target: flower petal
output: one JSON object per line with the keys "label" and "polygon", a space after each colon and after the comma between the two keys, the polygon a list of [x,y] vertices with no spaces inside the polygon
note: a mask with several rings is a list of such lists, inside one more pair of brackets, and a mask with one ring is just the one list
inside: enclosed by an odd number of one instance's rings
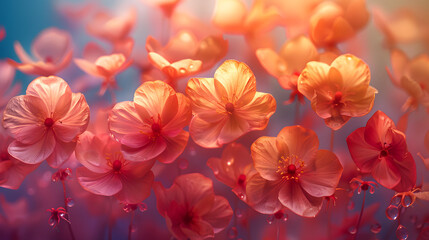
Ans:
{"label": "flower petal", "polygon": [[312,159],[304,169],[304,173],[302,175],[299,179],[302,189],[311,195],[315,197],[319,197],[330,196],[334,193],[342,174],[343,168],[340,162],[335,154],[330,151],[326,150],[318,150],[314,159]]}
{"label": "flower petal", "polygon": [[121,150],[124,156],[124,158],[130,161],[145,161],[150,160],[156,157],[166,150],[167,144],[166,140],[162,137],[161,136],[154,139],[153,139],[143,146],[138,148],[134,148],[123,145]]}
{"label": "flower petal", "polygon": [[144,124],[143,120],[140,117],[136,110],[134,102],[127,101],[121,102],[116,104],[113,108],[110,114],[109,119],[109,127],[110,131],[117,140],[120,141],[127,135],[132,134],[137,134],[146,133],[151,131],[149,124]]}
{"label": "flower petal", "polygon": [[111,196],[119,192],[123,187],[120,179],[118,175],[112,172],[102,173],[96,173],[92,172],[84,167],[79,167],[76,172],[77,178],[81,186],[86,190],[92,193],[99,195],[107,196]]}
{"label": "flower petal", "polygon": [[88,131],[87,131],[80,135],[76,146],[75,153],[77,160],[84,166],[91,171],[97,173],[106,173],[112,169],[107,165],[107,161],[103,153],[103,146],[108,142],[110,137],[107,133],[99,136],[97,136]]}
{"label": "flower petal", "polygon": [[279,192],[281,185],[280,181],[269,181],[263,178],[258,174],[256,174],[248,180],[246,187],[246,191],[248,203],[252,208],[261,213],[266,214],[273,214],[283,208],[283,206],[279,200]]}
{"label": "flower petal", "polygon": [[41,139],[34,143],[28,145],[17,141],[14,141],[9,145],[8,150],[9,154],[25,163],[30,164],[36,164],[41,162],[48,158],[52,153],[56,145],[54,135],[52,131],[49,131],[41,137]]}
{"label": "flower petal", "polygon": [[154,175],[152,171],[145,172],[138,175],[123,173],[121,176],[122,190],[115,195],[119,201],[133,204],[141,202],[148,197],[149,197],[153,182],[154,178]]}
{"label": "flower petal", "polygon": [[389,144],[391,143],[391,139],[386,139],[387,134],[388,130],[392,128],[394,129],[395,125],[393,121],[383,112],[378,110],[368,121],[366,125],[365,130],[364,137],[365,135],[365,141],[369,144],[379,149],[380,149],[384,146],[384,142]]}
{"label": "flower petal", "polygon": [[267,126],[269,119],[274,113],[276,109],[276,102],[274,97],[270,94],[260,92],[256,92],[254,99],[250,103],[246,105],[241,107],[237,107],[234,113],[238,115],[241,118],[245,119],[248,123],[251,130],[262,130]]}
{"label": "flower petal", "polygon": [[252,144],[251,149],[251,153],[253,160],[255,168],[261,176],[263,178],[272,181],[279,180],[281,176],[277,173],[278,167],[278,162],[280,158],[279,153],[277,146],[275,137],[268,137],[264,136],[259,138]]}
{"label": "flower petal", "polygon": [[[164,125],[162,129],[164,135],[170,136],[173,137],[180,133],[184,127],[186,127],[190,123],[192,116],[192,111],[190,101],[186,96],[180,93],[176,93],[178,107],[176,113],[169,121],[165,121],[163,117],[162,117]],[[166,106],[165,105],[163,112],[168,110],[170,109]]]}
{"label": "flower petal", "polygon": [[310,129],[304,128],[300,126],[293,126],[289,127],[284,127],[279,133],[277,137],[277,141],[281,141],[285,142],[288,147],[289,155],[294,155],[298,157],[305,162],[307,162],[315,156],[319,146],[319,141],[317,136],[315,132]]}
{"label": "flower petal", "polygon": [[227,119],[221,119],[217,118],[217,122],[207,122],[201,118],[197,115],[198,116],[194,116],[190,123],[189,129],[192,139],[199,145],[206,148],[216,148],[222,146],[223,143],[219,143],[218,139],[223,127]]}
{"label": "flower petal", "polygon": [[328,74],[330,69],[329,65],[319,62],[315,62],[313,61],[308,63],[300,75],[297,86],[300,93],[302,93],[307,99],[312,100],[314,96],[316,90],[321,89],[322,85],[323,87],[328,78]]}
{"label": "flower petal", "polygon": [[209,212],[203,216],[204,221],[207,221],[213,228],[214,233],[217,233],[221,231],[227,227],[232,217],[233,213],[233,212],[229,203],[224,197],[220,196],[215,196],[214,204]]}
{"label": "flower petal", "polygon": [[174,137],[165,137],[166,147],[164,151],[156,157],[157,160],[163,163],[170,163],[177,159],[183,152],[187,144],[189,137],[189,133],[186,131],[182,130],[179,134]]}
{"label": "flower petal", "polygon": [[293,181],[289,181],[283,185],[279,192],[279,199],[282,204],[293,212],[300,216],[307,217],[315,217],[321,209],[323,201],[323,198],[317,197],[313,197],[303,189],[299,183]]}
{"label": "flower petal", "polygon": [[347,138],[347,144],[352,158],[355,163],[362,173],[370,173],[378,161],[378,158],[380,153],[380,149],[376,148],[373,146],[366,143],[364,135],[365,131],[365,127],[361,127],[356,130],[350,134]]}
{"label": "flower petal", "polygon": [[346,54],[338,57],[332,62],[331,66],[337,69],[341,74],[342,78],[344,82],[345,91],[349,91],[353,93],[365,91],[369,84],[371,78],[370,74],[370,70],[368,66],[365,62],[351,54]]}
{"label": "flower petal", "polygon": [[53,168],[57,168],[61,166],[64,162],[68,160],[75,149],[76,145],[76,142],[68,142],[66,143],[56,139],[56,142],[55,147],[52,153],[47,159],[48,164]]}
{"label": "flower petal", "polygon": [[380,183],[383,186],[387,188],[391,189],[398,185],[401,179],[401,174],[396,165],[395,166],[393,160],[389,157],[385,158],[380,158],[378,164],[375,164],[374,168],[372,170],[372,175],[376,181]]}
{"label": "flower petal", "polygon": [[34,55],[40,60],[44,62],[51,62],[56,63],[60,61],[65,56],[67,51],[71,49],[71,37],[69,33],[65,31],[55,28],[48,28],[40,33],[37,37],[32,44],[32,51]]}

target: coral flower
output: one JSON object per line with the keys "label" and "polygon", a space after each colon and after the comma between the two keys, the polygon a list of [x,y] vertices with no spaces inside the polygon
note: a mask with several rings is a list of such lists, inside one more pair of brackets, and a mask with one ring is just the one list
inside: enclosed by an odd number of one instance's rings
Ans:
{"label": "coral flower", "polygon": [[32,81],[27,88],[26,95],[17,96],[11,99],[5,108],[3,120],[3,126],[15,140],[9,146],[8,151],[11,156],[20,160],[25,163],[32,164],[39,163],[47,159],[49,165],[56,168],[66,161],[74,150],[76,143],[76,137],[85,131],[89,121],[89,107],[84,96],[80,93],[73,93],[67,83],[61,78],[54,76],[48,77],[40,77]]}
{"label": "coral flower", "polygon": [[293,212],[301,216],[308,217],[315,217],[321,208],[324,197],[333,195],[340,179],[343,169],[341,164],[335,154],[327,150],[318,150],[319,143],[317,135],[311,130],[298,126],[284,127],[280,132],[277,137],[261,137],[254,142],[251,147],[251,152],[255,168],[258,173],[248,180],[246,191],[248,199],[248,203],[256,210],[265,214],[273,214],[284,207],[288,208]]}
{"label": "coral flower", "polygon": [[88,131],[80,135],[76,149],[76,157],[84,167],[78,168],[76,174],[79,182],[83,188],[92,193],[99,195],[110,196],[114,195],[119,201],[133,204],[141,202],[149,196],[154,177],[151,169],[155,161],[138,162],[132,162],[125,159],[122,154],[120,143],[111,138],[108,134],[95,135]]}
{"label": "coral flower", "polygon": [[176,79],[195,74],[201,69],[202,62],[198,60],[186,59],[181,60],[171,63],[166,59],[162,56],[154,52],[149,52],[148,57],[149,61],[157,68],[163,72],[169,79]]}
{"label": "coral flower", "polygon": [[327,126],[334,130],[338,130],[352,117],[357,117],[365,115],[372,109],[377,90],[369,85],[370,79],[370,71],[368,65],[360,59],[350,54],[340,56],[334,60],[330,66],[324,63],[318,62],[309,62],[298,79],[298,89],[305,97],[311,101],[311,106],[318,116],[324,119]]}
{"label": "coral flower", "polygon": [[373,178],[383,186],[387,188],[392,189],[398,192],[405,192],[409,191],[415,186],[416,180],[416,166],[412,155],[408,152],[405,135],[395,128],[393,121],[381,111],[377,111],[367,122],[366,127],[362,127],[356,130],[347,137],[347,143],[353,160],[362,173],[372,173]]}
{"label": "coral flower", "polygon": [[229,225],[233,212],[227,200],[223,197],[214,194],[213,188],[213,184],[211,180],[198,173],[194,173],[179,176],[174,181],[173,185],[169,189],[165,189],[158,181],[154,185],[154,190],[157,200],[157,208],[160,214],[165,217],[168,229],[177,239],[202,239],[214,237],[214,234],[220,232]]}
{"label": "coral flower", "polygon": [[409,97],[402,107],[402,111],[411,110],[415,110],[420,104],[429,110],[429,56],[425,54],[422,54],[412,59],[408,58],[405,53],[398,49],[393,49],[391,52],[391,58],[392,72],[387,69],[389,77],[394,84],[406,91]]}
{"label": "coral flower", "polygon": [[231,143],[223,150],[221,158],[210,158],[207,162],[207,164],[212,170],[217,179],[226,185],[232,188],[232,191],[242,200],[246,201],[246,188],[247,180],[251,178],[256,172],[253,166],[253,162],[249,152],[243,145],[236,143]]}
{"label": "coral flower", "polygon": [[216,71],[213,78],[194,78],[189,80],[186,91],[192,102],[192,108],[194,116],[190,124],[190,132],[194,141],[201,146],[208,148],[216,148],[233,141],[248,132],[254,130],[262,130],[267,126],[269,119],[276,109],[276,102],[273,96],[269,94],[260,92],[256,92],[256,80],[254,75],[248,66],[244,63],[233,60],[226,60]]}
{"label": "coral flower", "polygon": [[85,59],[74,59],[76,65],[88,74],[97,77],[102,78],[103,80],[99,93],[99,95],[104,95],[105,91],[110,87],[113,88],[117,88],[115,77],[118,73],[126,69],[131,65],[131,61],[127,61],[125,56],[122,54],[112,54],[98,57],[95,62],[91,62]]}
{"label": "coral flower", "polygon": [[109,128],[114,137],[122,144],[122,151],[124,158],[130,161],[143,161],[150,160],[155,158],[164,163],[169,163],[175,160],[183,151],[187,143],[190,134],[182,129],[188,125],[192,116],[190,102],[188,98],[181,93],[177,93],[167,84],[161,81],[145,82],[136,90],[133,103],[129,101],[116,104],[111,113],[109,119]]}
{"label": "coral flower", "polygon": [[176,7],[182,0],[143,0],[146,2],[155,6],[159,7],[162,11],[165,17],[170,18]]}
{"label": "coral flower", "polygon": [[352,37],[361,29],[365,26],[369,19],[369,13],[366,8],[365,4],[366,0],[341,0],[337,2],[331,1],[322,2],[315,10],[310,19],[310,36],[317,46],[324,47],[331,47]]}
{"label": "coral flower", "polygon": [[18,63],[10,59],[8,60],[10,64],[17,68],[19,70],[27,74],[39,75],[44,76],[54,75],[66,67],[70,62],[72,58],[71,39],[70,35],[68,32],[55,28],[48,28],[41,32],[33,42],[32,45],[32,52],[37,61],[34,61],[25,51],[19,42],[14,43],[15,52],[22,63]]}
{"label": "coral flower", "polygon": [[0,125],[0,187],[11,189],[18,189],[24,180],[26,176],[37,168],[40,164],[26,164],[11,156],[10,155],[7,150],[9,145],[13,140],[13,139],[9,137],[2,127]]}
{"label": "coral flower", "polygon": [[15,75],[15,69],[6,62],[4,61],[0,61],[0,73],[1,71],[0,80],[0,112],[2,111],[7,103],[10,99],[11,98],[17,94],[18,94],[21,88],[21,84],[14,84],[12,88],[11,86]]}

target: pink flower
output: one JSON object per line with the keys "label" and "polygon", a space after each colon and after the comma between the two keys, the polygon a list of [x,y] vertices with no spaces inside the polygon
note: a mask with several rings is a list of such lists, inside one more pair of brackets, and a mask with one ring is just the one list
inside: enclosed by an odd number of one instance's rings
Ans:
{"label": "pink flower", "polygon": [[189,80],[186,91],[192,102],[192,108],[194,116],[190,124],[190,132],[194,141],[201,146],[208,148],[216,148],[231,142],[250,131],[255,130],[262,130],[267,126],[269,119],[275,111],[276,107],[276,102],[273,96],[269,94],[256,91],[256,80],[254,74],[246,64],[233,60],[226,60],[216,71],[213,78],[194,78]]}
{"label": "pink flower", "polygon": [[182,129],[188,125],[191,118],[191,109],[189,99],[181,93],[177,93],[167,84],[161,81],[145,82],[136,90],[133,103],[129,101],[116,104],[112,110],[109,119],[109,128],[114,137],[122,144],[122,151],[124,158],[130,161],[144,161],[153,159],[157,159],[164,163],[169,163],[175,160],[183,151],[187,143],[190,134]]}
{"label": "pink flower", "polygon": [[27,88],[26,95],[17,96],[11,99],[5,108],[3,120],[3,126],[15,140],[9,145],[8,151],[11,156],[29,164],[38,164],[46,159],[51,167],[57,168],[66,161],[74,150],[76,143],[76,137],[85,131],[89,121],[89,107],[84,96],[80,93],[72,93],[67,83],[61,78],[54,76],[48,77],[40,77],[32,81]]}
{"label": "pink flower", "polygon": [[0,187],[11,189],[18,189],[23,181],[27,175],[36,169],[40,164],[27,164],[22,162],[17,159],[12,157],[8,152],[8,148],[9,144],[14,140],[9,137],[2,127],[0,125]]}
{"label": "pink flower", "polygon": [[396,129],[395,125],[391,119],[381,111],[377,111],[367,122],[366,127],[362,127],[356,130],[347,137],[347,142],[350,153],[355,163],[362,173],[371,173],[375,180],[385,187],[400,192],[405,192],[409,191],[415,186],[416,180],[416,166],[412,155],[408,152],[405,134]]}
{"label": "pink flower", "polygon": [[210,158],[207,162],[207,164],[212,170],[217,179],[221,182],[232,188],[232,190],[241,200],[246,201],[246,186],[247,182],[256,172],[253,166],[253,162],[249,152],[243,145],[236,143],[231,143],[223,150],[221,158]]}
{"label": "pink flower", "polygon": [[312,130],[298,126],[284,127],[280,132],[277,137],[260,137],[252,144],[251,152],[255,168],[258,173],[248,180],[246,191],[249,205],[259,212],[266,214],[273,214],[284,207],[288,208],[293,212],[301,216],[308,217],[315,217],[321,209],[324,197],[333,195],[342,173],[343,167],[334,153],[326,150],[318,150],[319,142],[317,136]]}
{"label": "pink flower", "polygon": [[15,52],[22,63],[18,63],[10,59],[8,60],[10,64],[17,68],[19,70],[27,74],[39,75],[44,76],[54,75],[69,65],[72,58],[71,39],[70,35],[68,32],[55,28],[48,28],[41,32],[33,42],[32,45],[32,52],[37,61],[34,61],[25,51],[19,42],[14,43]]}
{"label": "pink flower", "polygon": [[183,59],[175,62],[171,62],[166,59],[162,56],[157,53],[153,52],[149,52],[148,57],[149,61],[157,68],[163,72],[168,79],[173,80],[195,74],[201,70],[202,62],[198,60],[188,59]]}
{"label": "pink flower", "polygon": [[4,61],[0,61],[0,73],[1,71],[0,78],[0,111],[2,110],[10,99],[11,98],[17,94],[18,94],[21,88],[21,84],[16,84],[11,87],[12,84],[14,79],[15,73],[15,72],[14,68]]}
{"label": "pink flower", "polygon": [[141,202],[149,196],[154,177],[151,169],[155,161],[149,161],[137,163],[126,160],[123,156],[120,150],[120,144],[114,140],[107,134],[95,135],[88,131],[80,135],[76,149],[76,157],[84,167],[78,168],[76,174],[79,182],[84,189],[94,194],[108,196],[114,196],[120,201],[133,204]]}
{"label": "pink flower", "polygon": [[213,188],[213,184],[211,180],[198,173],[195,173],[178,176],[174,181],[173,185],[169,189],[165,189],[158,181],[154,185],[154,189],[157,200],[157,208],[160,214],[165,217],[168,229],[177,239],[203,239],[213,237],[215,233],[222,231],[229,223],[232,216],[233,212],[227,200],[223,197],[214,194]]}

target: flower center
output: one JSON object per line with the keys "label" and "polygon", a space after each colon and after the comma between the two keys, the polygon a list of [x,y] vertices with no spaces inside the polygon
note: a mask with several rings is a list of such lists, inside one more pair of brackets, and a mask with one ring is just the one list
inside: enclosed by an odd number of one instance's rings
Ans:
{"label": "flower center", "polygon": [[228,113],[228,114],[232,114],[233,113],[235,109],[233,104],[230,102],[228,102],[225,106],[225,108]]}
{"label": "flower center", "polygon": [[44,122],[44,125],[48,128],[52,127],[54,123],[54,120],[51,118],[46,118]]}
{"label": "flower center", "polygon": [[387,149],[383,149],[380,153],[380,157],[387,157],[389,154]]}
{"label": "flower center", "polygon": [[152,130],[155,136],[159,136],[161,132],[161,128],[160,124],[157,123],[153,123],[151,127]]}
{"label": "flower center", "polygon": [[238,185],[243,186],[245,183],[246,179],[246,175],[242,174],[240,175],[239,175],[238,179],[237,183],[238,181]]}
{"label": "flower center", "polygon": [[183,217],[183,223],[186,225],[190,225],[193,221],[194,215],[192,211],[187,211],[185,215]]}
{"label": "flower center", "polygon": [[334,96],[333,101],[333,105],[336,107],[340,105],[341,104],[342,96],[342,92],[338,91],[337,91]]}
{"label": "flower center", "polygon": [[117,173],[121,170],[122,166],[122,162],[119,160],[115,160],[112,165],[112,167],[114,171],[115,172]]}
{"label": "flower center", "polygon": [[280,174],[283,179],[289,180],[293,180],[298,181],[299,177],[302,175],[304,166],[305,166],[304,162],[297,156],[293,154],[289,155],[291,156],[286,157],[282,156],[278,162],[278,169],[276,172]]}

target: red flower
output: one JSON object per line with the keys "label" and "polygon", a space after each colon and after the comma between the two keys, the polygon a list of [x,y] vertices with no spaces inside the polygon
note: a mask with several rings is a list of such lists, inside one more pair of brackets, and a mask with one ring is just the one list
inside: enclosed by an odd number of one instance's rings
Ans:
{"label": "red flower", "polygon": [[348,147],[353,160],[360,169],[362,173],[371,173],[375,180],[385,187],[400,192],[410,191],[415,185],[416,179],[416,166],[412,155],[408,152],[405,134],[396,129],[395,125],[391,119],[381,111],[377,111],[368,121],[366,126],[358,129],[348,136],[347,141]]}

